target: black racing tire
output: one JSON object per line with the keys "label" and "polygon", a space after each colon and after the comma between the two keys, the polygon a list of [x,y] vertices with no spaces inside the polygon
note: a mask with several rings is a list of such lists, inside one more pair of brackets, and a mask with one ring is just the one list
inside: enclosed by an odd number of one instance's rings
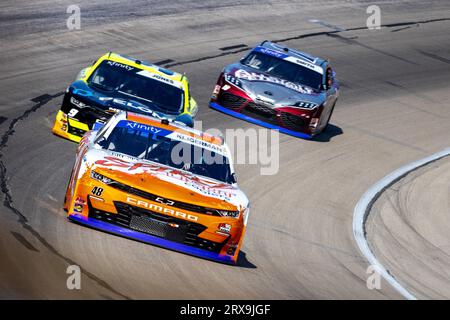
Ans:
{"label": "black racing tire", "polygon": [[328,117],[326,124],[323,128],[319,133],[321,133],[327,130],[329,126],[329,122],[334,111],[337,100],[336,100],[333,105]]}

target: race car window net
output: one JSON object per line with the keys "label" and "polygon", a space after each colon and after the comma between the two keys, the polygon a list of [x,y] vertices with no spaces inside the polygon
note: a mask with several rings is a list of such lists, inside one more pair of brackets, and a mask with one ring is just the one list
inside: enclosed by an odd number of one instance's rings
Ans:
{"label": "race car window net", "polygon": [[321,74],[315,71],[285,60],[259,52],[252,52],[240,62],[244,65],[256,69],[261,72],[291,82],[305,85],[314,89],[319,90],[321,87],[323,78]]}
{"label": "race car window net", "polygon": [[[184,95],[183,90],[173,85],[148,77],[143,74],[141,69],[118,63],[113,62],[109,60],[104,60],[92,74],[87,81],[90,86],[105,91],[105,94],[112,92],[117,96],[143,105],[153,110],[169,114],[179,114],[184,104]],[[138,109],[130,109],[130,111],[138,112]]]}
{"label": "race car window net", "polygon": [[158,163],[206,177],[221,181],[227,183],[233,183],[234,181],[231,171],[228,158],[215,152],[187,143],[178,141],[152,132],[120,126],[121,120],[106,139],[98,139],[98,144],[105,149]]}

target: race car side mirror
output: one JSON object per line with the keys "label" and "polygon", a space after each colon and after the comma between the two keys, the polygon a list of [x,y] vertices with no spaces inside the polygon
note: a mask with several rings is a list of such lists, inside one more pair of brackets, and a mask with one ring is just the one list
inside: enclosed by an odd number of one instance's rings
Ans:
{"label": "race car side mirror", "polygon": [[230,180],[231,184],[235,184],[237,183],[236,174],[234,173],[233,172],[230,178]]}

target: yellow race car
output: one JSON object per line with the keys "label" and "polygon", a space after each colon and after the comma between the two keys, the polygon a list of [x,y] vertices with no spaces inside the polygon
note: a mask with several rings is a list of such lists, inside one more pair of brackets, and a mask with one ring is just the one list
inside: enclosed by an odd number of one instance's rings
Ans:
{"label": "yellow race car", "polygon": [[55,134],[76,142],[80,141],[83,134],[92,129],[96,123],[104,123],[119,110],[123,110],[152,116],[180,122],[192,127],[194,118],[198,110],[197,102],[190,96],[189,82],[186,76],[144,61],[109,52],[101,57],[91,66],[81,70],[76,79],[67,89],[60,109],[57,114],[52,131]]}

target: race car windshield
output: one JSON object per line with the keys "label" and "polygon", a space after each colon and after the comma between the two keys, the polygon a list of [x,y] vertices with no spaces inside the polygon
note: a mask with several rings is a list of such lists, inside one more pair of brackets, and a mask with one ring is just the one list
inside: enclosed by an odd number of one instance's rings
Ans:
{"label": "race car windshield", "polygon": [[[88,84],[98,89],[108,92],[112,92],[128,100],[133,100],[154,110],[170,114],[177,114],[181,111],[183,104],[183,90],[174,85],[172,81],[164,77],[158,76],[146,71],[112,61],[104,60],[88,79]],[[132,110],[138,112],[140,110]]]}
{"label": "race car windshield", "polygon": [[275,77],[294,83],[305,85],[316,90],[320,90],[322,83],[322,76],[320,73],[297,64],[259,52],[253,51],[240,62],[244,65],[256,69],[261,72],[269,75]]}
{"label": "race car windshield", "polygon": [[[201,147],[171,139],[163,135],[169,134],[171,131],[161,130],[159,128],[137,124],[141,129],[134,129],[136,123],[128,121],[120,121],[106,139],[99,139],[98,143],[102,148],[116,152],[151,161],[195,174],[221,181],[227,183],[233,183],[228,157]],[[142,130],[143,126],[149,128],[154,128],[149,130]],[[165,131],[165,133],[155,131]]]}

